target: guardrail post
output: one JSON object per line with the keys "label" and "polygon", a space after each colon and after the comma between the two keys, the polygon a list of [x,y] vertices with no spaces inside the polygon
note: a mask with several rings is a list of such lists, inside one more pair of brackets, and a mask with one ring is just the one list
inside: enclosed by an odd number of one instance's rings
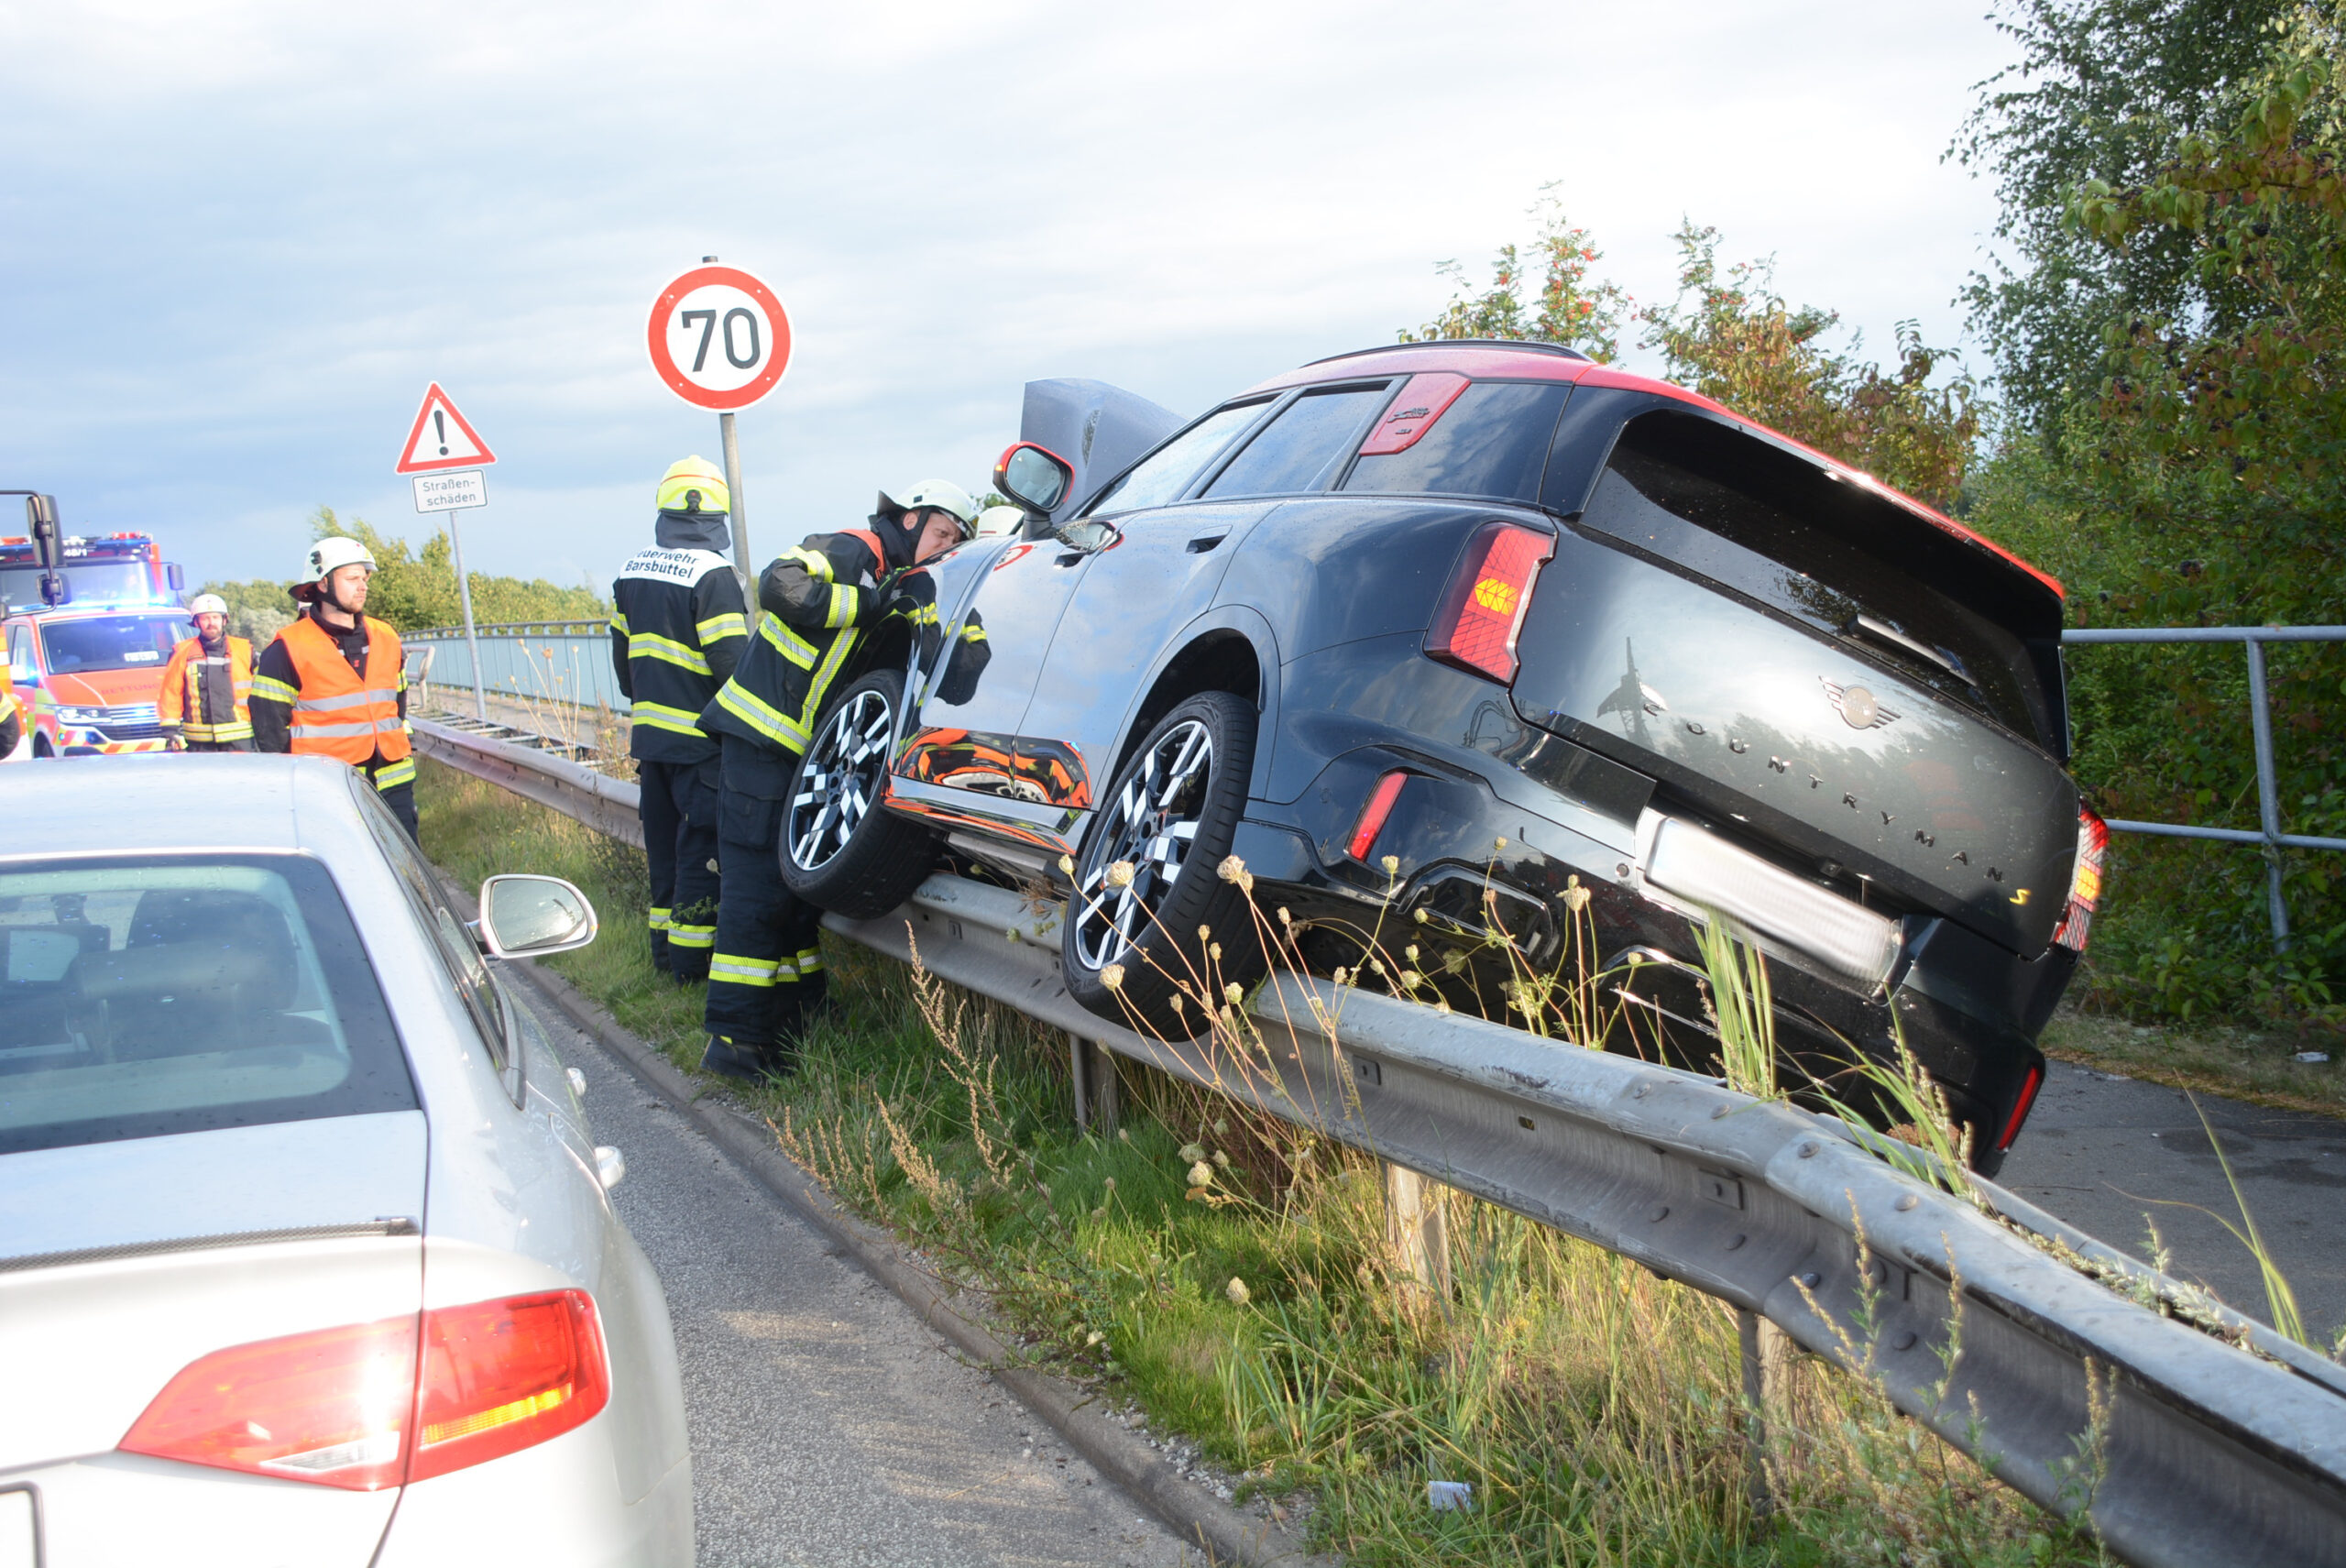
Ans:
{"label": "guardrail post", "polygon": [[1755,1519],[1766,1519],[1774,1509],[1769,1469],[1769,1412],[1781,1408],[1797,1347],[1782,1329],[1753,1311],[1739,1308],[1734,1311],[1738,1335],[1744,1409],[1743,1423],[1747,1498]]}
{"label": "guardrail post", "polygon": [[1115,1054],[1081,1036],[1069,1034],[1071,1076],[1073,1081],[1076,1122],[1080,1131],[1105,1137],[1114,1136],[1120,1119],[1120,1080]]}
{"label": "guardrail post", "polygon": [[2291,944],[2283,885],[2276,773],[2271,727],[2263,640],[2252,635],[2243,640],[2248,662],[2253,740],[2260,808],[2260,827],[2265,838],[2264,853],[2267,867],[2269,914],[2276,950],[2286,953]]}
{"label": "guardrail post", "polygon": [[1414,1294],[1446,1305],[1451,1296],[1452,1276],[1441,1185],[1409,1168],[1385,1160],[1382,1164],[1388,1243],[1398,1265],[1420,1288]]}

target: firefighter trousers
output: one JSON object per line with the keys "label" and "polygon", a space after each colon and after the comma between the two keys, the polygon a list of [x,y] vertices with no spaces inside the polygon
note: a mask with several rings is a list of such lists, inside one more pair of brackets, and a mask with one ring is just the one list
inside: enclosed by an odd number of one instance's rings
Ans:
{"label": "firefighter trousers", "polygon": [[378,756],[361,766],[360,770],[376,787],[378,798],[400,824],[411,841],[420,845],[419,817],[413,792],[413,782],[418,773],[413,756],[389,762]]}
{"label": "firefighter trousers", "polygon": [[807,1019],[825,999],[828,985],[819,947],[820,910],[794,895],[780,876],[780,835],[787,779],[795,757],[781,756],[729,735],[724,737],[718,821],[718,854],[721,886],[705,1017],[707,1030],[749,1050],[762,1051],[772,1045],[795,1046]]}
{"label": "firefighter trousers", "polygon": [[685,981],[707,976],[718,908],[718,764],[714,758],[693,764],[639,760],[640,813],[650,881],[649,930],[653,968]]}

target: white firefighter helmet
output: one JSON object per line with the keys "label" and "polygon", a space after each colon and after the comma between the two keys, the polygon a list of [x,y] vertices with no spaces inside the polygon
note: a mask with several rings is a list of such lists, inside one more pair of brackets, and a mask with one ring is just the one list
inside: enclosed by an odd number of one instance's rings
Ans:
{"label": "white firefighter helmet", "polygon": [[307,576],[310,582],[321,582],[338,568],[353,564],[363,565],[371,574],[376,568],[376,563],[367,548],[358,541],[341,536],[332,536],[317,541],[309,551]]}
{"label": "white firefighter helmet", "polygon": [[948,481],[932,479],[922,482],[896,495],[882,494],[882,510],[900,515],[926,509],[941,510],[952,515],[960,524],[962,536],[967,539],[979,516],[980,508],[970,493]]}
{"label": "white firefighter helmet", "polygon": [[1016,532],[1024,521],[1025,513],[1016,506],[1002,505],[986,509],[978,516],[973,536],[981,539],[1003,536]]}
{"label": "white firefighter helmet", "polygon": [[189,616],[192,619],[209,613],[220,614],[225,617],[228,614],[228,608],[222,598],[214,594],[205,593],[197,596],[187,607]]}

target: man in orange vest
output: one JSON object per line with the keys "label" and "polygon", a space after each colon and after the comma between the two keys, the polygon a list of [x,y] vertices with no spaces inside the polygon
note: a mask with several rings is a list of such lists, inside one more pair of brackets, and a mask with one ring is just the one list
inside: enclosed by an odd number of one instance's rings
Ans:
{"label": "man in orange vest", "polygon": [[226,605],[217,595],[202,594],[188,607],[198,635],[179,642],[162,674],[158,707],[159,720],[178,749],[194,751],[251,751],[253,730],[248,706],[254,674],[253,649],[248,640],[226,635]]}
{"label": "man in orange vest", "polygon": [[419,834],[412,786],[416,773],[406,721],[406,686],[400,638],[389,625],[362,614],[374,560],[363,543],[339,535],[317,541],[308,557],[309,580],[291,590],[304,610],[260,655],[249,703],[257,751],[336,757],[364,773],[412,839]]}

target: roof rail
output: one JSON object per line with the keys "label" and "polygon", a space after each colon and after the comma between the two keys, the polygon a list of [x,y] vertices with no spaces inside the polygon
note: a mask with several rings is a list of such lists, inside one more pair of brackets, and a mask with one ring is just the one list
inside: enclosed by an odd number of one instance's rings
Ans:
{"label": "roof rail", "polygon": [[1310,361],[1307,365],[1321,365],[1348,358],[1414,349],[1447,349],[1464,347],[1482,347],[1550,354],[1572,359],[1594,363],[1592,357],[1584,352],[1562,345],[1528,340],[1464,338],[1426,340],[1388,345],[1352,351]]}

